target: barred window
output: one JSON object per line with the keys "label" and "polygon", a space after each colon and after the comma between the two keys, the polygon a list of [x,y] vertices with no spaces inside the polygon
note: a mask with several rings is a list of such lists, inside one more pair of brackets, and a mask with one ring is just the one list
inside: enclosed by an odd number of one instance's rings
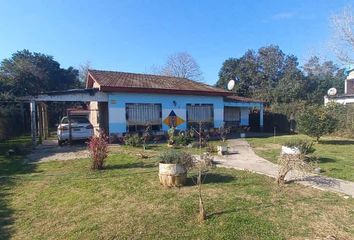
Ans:
{"label": "barred window", "polygon": [[144,126],[151,125],[161,125],[162,123],[162,118],[161,113],[162,115],[161,108],[162,110],[161,104],[156,104],[136,103],[127,103],[126,106],[126,116],[127,124],[128,126],[133,125],[140,125]]}
{"label": "barred window", "polygon": [[227,122],[235,122],[240,121],[240,113],[241,115],[240,108],[238,107],[225,107],[224,110],[224,121]]}
{"label": "barred window", "polygon": [[201,122],[204,123],[209,123],[213,122],[213,105],[211,104],[197,104],[191,105],[193,104],[187,104],[187,117],[188,123],[197,123]]}

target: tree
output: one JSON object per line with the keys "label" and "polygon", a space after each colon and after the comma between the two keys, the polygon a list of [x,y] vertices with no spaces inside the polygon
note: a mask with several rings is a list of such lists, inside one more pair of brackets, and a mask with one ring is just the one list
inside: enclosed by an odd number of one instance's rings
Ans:
{"label": "tree", "polygon": [[189,53],[185,52],[181,52],[181,53],[174,54],[168,57],[166,64],[162,67],[162,69],[160,73],[161,75],[178,77],[185,78],[198,81],[202,80],[202,73],[198,64],[196,61]]}
{"label": "tree", "polygon": [[331,115],[331,112],[329,108],[322,105],[311,105],[306,108],[303,112],[301,112],[298,120],[299,130],[305,134],[312,137],[316,137],[316,140],[319,141],[320,137],[326,134],[332,133],[337,129],[338,121],[335,117]]}
{"label": "tree", "polygon": [[305,75],[305,84],[303,92],[306,92],[306,96],[304,96],[308,101],[313,103],[322,104],[323,102],[323,98],[327,93],[328,89],[334,87],[340,92],[344,92],[344,80],[345,78],[343,70],[338,68],[332,61],[321,61],[321,59],[313,55],[303,66],[303,70]]}
{"label": "tree", "polygon": [[258,77],[258,62],[256,54],[252,50],[248,50],[240,59],[234,58],[230,58],[225,61],[224,62],[219,72],[219,79],[216,84],[217,87],[227,88],[227,84],[231,79],[235,80],[237,77],[237,83],[234,90],[238,96],[252,96],[253,90],[259,87]]}
{"label": "tree", "polygon": [[88,71],[91,67],[91,63],[88,61],[83,64],[79,66],[79,76],[78,76],[80,84],[83,87],[85,87],[86,82],[88,74]]}
{"label": "tree", "polygon": [[232,79],[238,79],[235,89],[237,95],[257,98],[265,100],[270,103],[276,102],[285,103],[293,101],[299,98],[302,92],[302,88],[304,84],[303,79],[303,75],[301,71],[298,67],[298,62],[296,57],[292,55],[285,55],[277,45],[271,45],[260,48],[257,52],[249,50],[240,58],[230,58],[225,61],[219,73],[219,79],[215,86],[226,88],[227,82]]}
{"label": "tree", "polygon": [[334,14],[331,18],[331,23],[333,31],[332,42],[332,48],[336,55],[339,60],[346,64],[352,64],[354,60],[354,17],[353,10],[351,6],[345,6],[340,13]]}
{"label": "tree", "polygon": [[80,86],[78,78],[78,70],[71,67],[67,69],[60,68],[60,64],[51,56],[40,53],[33,53],[27,50],[22,50],[13,54],[11,58],[2,60],[0,67],[0,83],[2,93],[7,93],[8,97],[12,98],[17,96],[32,95],[45,91],[61,90],[65,89],[78,87]]}

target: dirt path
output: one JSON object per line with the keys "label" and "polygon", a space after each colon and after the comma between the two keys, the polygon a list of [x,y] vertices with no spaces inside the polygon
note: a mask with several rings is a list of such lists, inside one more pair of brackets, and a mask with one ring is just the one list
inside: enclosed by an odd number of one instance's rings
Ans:
{"label": "dirt path", "polygon": [[47,140],[41,145],[37,146],[35,150],[26,157],[27,162],[31,163],[35,163],[52,161],[57,160],[62,161],[76,159],[87,158],[89,155],[87,148],[85,144],[76,144],[69,146],[70,145],[60,147],[55,140]]}
{"label": "dirt path", "polygon": [[[215,161],[217,162],[218,166],[237,169],[242,170],[246,170],[276,178],[278,171],[278,165],[271,162],[262,158],[257,155],[246,141],[241,139],[228,140],[230,155],[223,156],[219,156],[215,157]],[[302,177],[298,177],[301,175],[297,172],[293,172],[289,174],[286,180],[290,180],[304,185],[313,187],[322,190],[334,192],[343,194],[348,195],[354,197],[354,182],[347,181],[313,174],[302,174]]]}

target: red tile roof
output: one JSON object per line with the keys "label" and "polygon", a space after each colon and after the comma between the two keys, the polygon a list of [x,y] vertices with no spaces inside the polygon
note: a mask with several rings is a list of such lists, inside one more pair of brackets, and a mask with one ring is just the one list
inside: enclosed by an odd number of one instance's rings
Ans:
{"label": "red tile roof", "polygon": [[224,97],[224,101],[229,102],[251,102],[264,103],[265,101],[255,99],[244,97],[233,95],[232,96],[228,96]]}
{"label": "red tile roof", "polygon": [[209,85],[184,78],[157,75],[143,74],[120,72],[95,70],[89,70],[87,82],[87,87],[92,88],[94,81],[98,83],[101,91],[108,91],[113,92],[117,91],[128,92],[162,93],[172,94],[171,93],[188,95],[189,94],[205,95],[224,96],[233,94],[223,89],[214,87]]}

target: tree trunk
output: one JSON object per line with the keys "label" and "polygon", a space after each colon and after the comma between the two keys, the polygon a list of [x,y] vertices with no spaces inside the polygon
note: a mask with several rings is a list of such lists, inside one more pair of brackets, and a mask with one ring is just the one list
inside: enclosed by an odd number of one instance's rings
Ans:
{"label": "tree trunk", "polygon": [[199,170],[198,179],[197,179],[199,194],[199,214],[198,219],[201,223],[202,222],[206,219],[206,215],[204,207],[204,204],[202,198],[202,193],[201,189],[202,185],[202,173],[200,168]]}

